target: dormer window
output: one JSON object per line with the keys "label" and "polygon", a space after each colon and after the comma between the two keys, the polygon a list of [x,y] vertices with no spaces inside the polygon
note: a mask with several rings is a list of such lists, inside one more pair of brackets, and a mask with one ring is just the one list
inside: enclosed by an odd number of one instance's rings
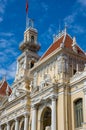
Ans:
{"label": "dormer window", "polygon": [[34,43],[34,36],[31,36],[31,43]]}

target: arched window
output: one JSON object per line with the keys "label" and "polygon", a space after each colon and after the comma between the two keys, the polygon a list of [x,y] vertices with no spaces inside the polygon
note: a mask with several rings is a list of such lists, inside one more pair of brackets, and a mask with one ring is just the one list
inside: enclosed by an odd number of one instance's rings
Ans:
{"label": "arched window", "polygon": [[31,69],[34,65],[34,61],[31,61],[30,67]]}
{"label": "arched window", "polygon": [[51,124],[51,109],[48,107],[46,107],[43,112],[42,114],[41,121],[41,130],[46,130],[46,129],[48,126],[50,130]]}
{"label": "arched window", "polygon": [[31,36],[31,41],[33,44],[34,40],[34,36]]}
{"label": "arched window", "polygon": [[75,127],[77,128],[82,126],[83,120],[83,103],[81,98],[77,100],[74,102],[75,118]]}

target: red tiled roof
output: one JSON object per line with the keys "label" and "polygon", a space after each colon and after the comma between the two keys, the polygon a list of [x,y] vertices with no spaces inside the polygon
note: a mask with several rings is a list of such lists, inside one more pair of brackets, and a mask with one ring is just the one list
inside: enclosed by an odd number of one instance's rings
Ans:
{"label": "red tiled roof", "polygon": [[[41,61],[43,59],[53,52],[58,48],[59,48],[61,43],[63,42],[64,36],[64,35],[61,37],[50,46],[49,48],[40,59]],[[73,39],[67,34],[66,35],[64,43],[64,47],[65,47],[72,50]],[[78,54],[84,54],[85,55],[83,51],[80,49],[78,45],[76,45],[78,52]]]}
{"label": "red tiled roof", "polygon": [[[66,35],[66,38],[64,43],[65,47],[71,49],[72,50],[73,39],[68,35]],[[83,51],[82,51],[78,45],[76,45],[76,47],[79,55],[80,54],[84,54],[85,55]]]}
{"label": "red tiled roof", "polygon": [[58,48],[59,48],[61,43],[62,43],[64,36],[63,36],[59,39],[57,40],[59,41],[54,42],[50,47],[41,58],[41,61],[43,59],[54,51]]}
{"label": "red tiled roof", "polygon": [[[6,95],[6,90],[8,89],[8,94],[10,95],[12,91],[13,90],[9,87],[7,82],[6,81],[2,82],[2,84],[0,86],[0,95],[2,96],[6,96],[7,94]],[[7,88],[7,87],[8,87],[8,88]]]}

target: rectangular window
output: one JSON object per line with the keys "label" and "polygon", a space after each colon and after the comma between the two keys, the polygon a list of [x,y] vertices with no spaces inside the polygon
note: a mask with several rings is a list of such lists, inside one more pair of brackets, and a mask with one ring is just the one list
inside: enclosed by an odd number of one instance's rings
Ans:
{"label": "rectangular window", "polygon": [[75,114],[75,127],[77,128],[82,126],[83,118],[83,111],[82,107],[83,109],[82,104],[82,99],[78,99],[74,104]]}

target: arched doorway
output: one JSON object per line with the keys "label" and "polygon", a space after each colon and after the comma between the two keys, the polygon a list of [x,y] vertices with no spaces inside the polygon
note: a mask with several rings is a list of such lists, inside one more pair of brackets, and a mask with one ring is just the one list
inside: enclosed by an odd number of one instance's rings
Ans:
{"label": "arched doorway", "polygon": [[48,107],[46,107],[43,112],[42,114],[41,121],[41,126],[42,130],[46,130],[46,127],[51,127],[51,109]]}

